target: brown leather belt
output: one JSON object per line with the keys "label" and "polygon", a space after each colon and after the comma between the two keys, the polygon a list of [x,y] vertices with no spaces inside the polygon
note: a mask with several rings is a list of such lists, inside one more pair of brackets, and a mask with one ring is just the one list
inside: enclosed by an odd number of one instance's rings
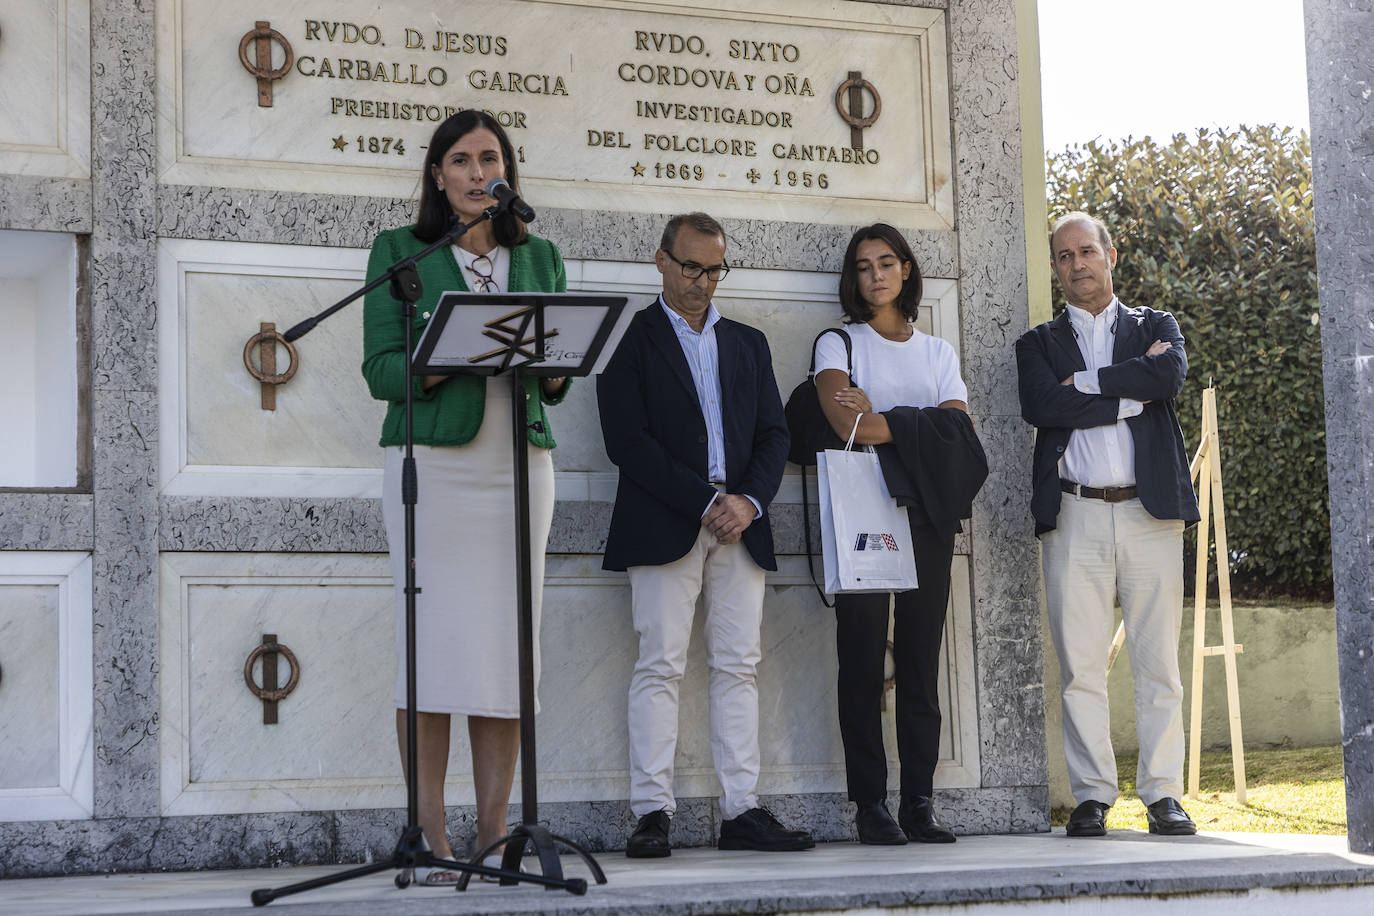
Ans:
{"label": "brown leather belt", "polygon": [[1137,497],[1137,486],[1097,488],[1089,487],[1061,479],[1061,491],[1086,498],[1099,499],[1110,503],[1123,502]]}

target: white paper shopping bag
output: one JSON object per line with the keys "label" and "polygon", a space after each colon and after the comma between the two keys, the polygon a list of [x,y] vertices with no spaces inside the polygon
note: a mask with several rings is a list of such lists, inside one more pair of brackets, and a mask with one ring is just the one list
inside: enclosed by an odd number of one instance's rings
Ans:
{"label": "white paper shopping bag", "polygon": [[841,590],[839,582],[835,533],[828,482],[826,458],[827,452],[822,451],[816,454],[818,500],[821,528],[821,541],[823,561],[824,591],[833,594]]}
{"label": "white paper shopping bag", "polygon": [[917,587],[917,574],[906,508],[898,506],[887,490],[877,455],[871,452],[832,449],[817,455],[826,590],[833,593],[859,593],[909,590]]}

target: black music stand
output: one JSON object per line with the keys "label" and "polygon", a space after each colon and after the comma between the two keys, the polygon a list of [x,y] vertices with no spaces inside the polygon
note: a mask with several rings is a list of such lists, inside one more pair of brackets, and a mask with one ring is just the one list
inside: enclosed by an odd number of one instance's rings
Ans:
{"label": "black music stand", "polygon": [[[329,875],[277,888],[262,888],[251,891],[253,906],[264,906],[277,898],[396,868],[395,884],[402,889],[411,883],[414,868],[437,866],[462,873],[460,889],[465,889],[471,873],[500,878],[503,885],[524,881],[580,895],[587,891],[585,878],[561,878],[561,868],[554,869],[558,877],[521,872],[518,868],[508,871],[434,856],[419,824],[418,805],[417,690],[415,676],[415,597],[419,590],[416,584],[415,543],[415,508],[419,491],[413,454],[413,387],[408,381],[417,374],[414,357],[413,324],[416,303],[424,292],[415,265],[427,256],[452,244],[472,227],[495,217],[500,207],[489,207],[477,218],[466,224],[456,219],[446,233],[423,250],[390,266],[383,274],[326,309],[290,328],[283,336],[291,342],[306,334],[323,320],[378,287],[389,283],[391,294],[401,304],[407,359],[405,411],[405,454],[402,477],[402,498],[405,520],[404,556],[405,576],[407,723],[407,823],[390,858]],[[602,884],[606,879],[593,862],[594,872]],[[516,398],[522,408],[524,399]]]}
{"label": "black music stand", "polygon": [[[564,879],[556,843],[569,847],[585,861],[598,884],[607,883],[604,873],[594,858],[575,841],[553,834],[537,820],[537,764],[534,719],[532,596],[529,519],[528,420],[524,387],[526,378],[585,376],[599,369],[613,351],[625,327],[621,320],[627,298],[574,293],[522,293],[492,294],[448,292],[442,296],[415,352],[414,372],[425,375],[508,375],[512,386],[516,540],[519,656],[522,823],[509,834],[475,853],[476,863],[504,842],[501,884],[512,884],[527,844],[539,857],[544,878]],[[466,890],[471,872],[463,871],[455,889]]]}

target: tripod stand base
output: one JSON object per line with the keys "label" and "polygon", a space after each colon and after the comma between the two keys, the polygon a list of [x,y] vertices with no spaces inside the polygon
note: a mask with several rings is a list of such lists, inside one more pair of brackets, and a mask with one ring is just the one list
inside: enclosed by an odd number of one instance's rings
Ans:
{"label": "tripod stand base", "polygon": [[[513,885],[521,881],[543,885],[550,890],[561,889],[577,895],[586,894],[587,882],[582,878],[564,879],[557,861],[557,853],[553,854],[555,870],[553,874],[530,874],[519,871],[518,852],[513,870],[495,869],[433,856],[420,826],[410,826],[404,831],[390,859],[278,888],[263,888],[252,891],[250,897],[254,906],[263,906],[281,897],[373,874],[389,869],[399,869],[394,882],[399,889],[411,884],[415,868],[436,867],[458,871],[461,876],[454,888],[465,891],[472,873],[499,878],[502,885]],[[593,872],[598,878],[598,883],[605,883],[604,875],[595,863],[591,862]],[[503,864],[510,859],[508,852]],[[579,849],[584,858],[590,858]]]}
{"label": "tripod stand base", "polygon": [[[473,862],[480,862],[497,847],[504,843],[500,881],[501,885],[514,885],[519,880],[529,880],[529,876],[520,871],[520,863],[527,845],[539,856],[542,875],[547,880],[546,889],[551,890],[562,888],[576,895],[586,894],[587,882],[579,878],[564,879],[557,844],[562,844],[580,856],[589,868],[597,884],[606,884],[607,880],[603,871],[591,854],[575,842],[552,833],[540,824],[521,824],[505,837],[499,839],[476,853]],[[464,870],[455,888],[460,891],[465,890],[470,879],[471,870]]]}

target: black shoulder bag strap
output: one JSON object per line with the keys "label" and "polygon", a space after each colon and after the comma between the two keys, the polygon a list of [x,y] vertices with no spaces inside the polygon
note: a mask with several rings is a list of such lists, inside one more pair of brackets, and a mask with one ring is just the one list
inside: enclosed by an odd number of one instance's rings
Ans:
{"label": "black shoulder bag strap", "polygon": [[[817,580],[814,568],[809,508],[806,480],[807,475],[806,468],[801,466],[801,477],[804,539],[809,573],[814,586],[824,606],[828,608],[834,608],[834,600],[828,600],[822,586]],[[843,338],[846,350],[848,374],[852,385],[853,374],[852,340],[843,328],[828,328],[819,333],[814,341],[807,378],[814,381],[816,345],[824,334],[834,332]]]}

